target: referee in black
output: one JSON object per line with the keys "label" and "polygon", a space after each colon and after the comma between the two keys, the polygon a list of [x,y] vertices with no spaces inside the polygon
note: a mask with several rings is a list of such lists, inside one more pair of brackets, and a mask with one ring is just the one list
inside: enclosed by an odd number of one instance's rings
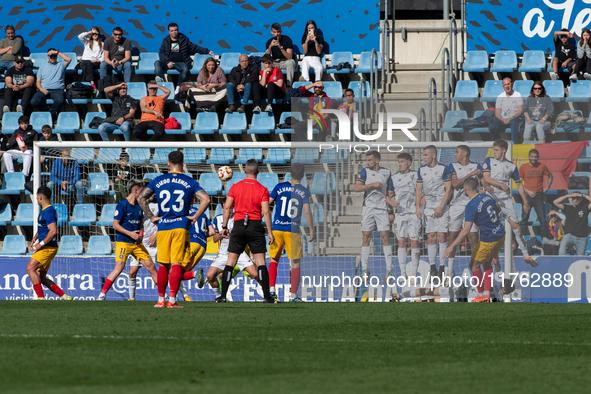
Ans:
{"label": "referee in black", "polygon": [[[265,259],[267,248],[265,242],[265,231],[261,221],[264,216],[269,238],[269,244],[273,244],[272,224],[269,203],[269,190],[256,180],[259,170],[257,160],[249,159],[245,167],[246,179],[236,183],[231,187],[223,207],[222,236],[229,239],[227,264],[222,274],[222,294],[215,302],[226,302],[226,296],[232,277],[233,270],[241,253],[245,251],[247,244],[258,268],[258,275],[262,285],[265,303],[275,303],[274,299],[270,296],[269,277]],[[227,227],[228,221],[234,206],[234,223],[231,236]]]}

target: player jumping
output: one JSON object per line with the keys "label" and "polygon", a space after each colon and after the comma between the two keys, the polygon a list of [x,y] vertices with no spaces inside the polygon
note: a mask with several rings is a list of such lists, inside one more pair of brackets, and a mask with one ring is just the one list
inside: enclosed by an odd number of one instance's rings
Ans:
{"label": "player jumping", "polygon": [[[215,229],[212,224],[207,215],[209,212],[202,214],[190,228],[191,251],[190,256],[183,264],[183,274],[182,279],[185,280],[195,279],[198,288],[203,288],[205,281],[203,268],[200,268],[195,271],[192,271],[201,260],[205,254],[207,249],[207,238],[215,234]],[[193,215],[197,210],[196,206],[192,206],[189,211],[189,215]]]}
{"label": "player jumping", "polygon": [[57,254],[58,250],[57,235],[57,224],[58,218],[57,213],[54,208],[50,203],[51,199],[51,191],[49,188],[42,186],[37,191],[36,199],[41,209],[38,219],[38,230],[31,242],[30,249],[33,254],[26,268],[38,300],[44,299],[42,284],[48,288],[54,293],[59,296],[61,300],[72,300],[72,298],[64,293],[62,289],[51,280],[46,277],[52,261]]}
{"label": "player jumping", "polygon": [[294,162],[291,166],[291,182],[285,182],[277,184],[270,195],[269,203],[277,201],[276,209],[272,226],[274,238],[274,242],[270,247],[269,254],[271,260],[269,270],[271,296],[276,299],[275,286],[278,262],[285,246],[288,257],[291,261],[291,289],[290,302],[303,302],[297,295],[300,279],[300,259],[303,257],[300,232],[300,222],[303,208],[309,227],[309,242],[314,241],[314,230],[309,201],[310,191],[300,183],[305,173],[304,165]]}

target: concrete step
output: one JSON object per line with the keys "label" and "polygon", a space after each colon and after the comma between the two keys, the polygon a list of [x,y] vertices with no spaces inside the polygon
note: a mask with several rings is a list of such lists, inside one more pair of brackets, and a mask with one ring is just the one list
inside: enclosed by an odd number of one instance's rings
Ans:
{"label": "concrete step", "polygon": [[362,238],[360,233],[356,238],[334,238],[330,244],[329,242],[329,247],[341,248],[356,247],[360,248],[362,244]]}
{"label": "concrete step", "polygon": [[361,215],[362,210],[362,206],[360,205],[356,205],[354,206],[345,206],[345,212],[344,210],[345,215]]}
{"label": "concrete step", "polygon": [[355,224],[359,225],[361,220],[361,216],[359,215],[342,215],[337,218],[338,222],[337,226],[338,225],[345,224]]}

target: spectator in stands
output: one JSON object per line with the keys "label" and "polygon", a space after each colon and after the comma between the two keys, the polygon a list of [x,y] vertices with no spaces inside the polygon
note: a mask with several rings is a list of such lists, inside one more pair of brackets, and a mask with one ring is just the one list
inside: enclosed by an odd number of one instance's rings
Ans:
{"label": "spectator in stands", "polygon": [[130,158],[128,153],[124,152],[120,154],[119,164],[115,166],[112,172],[112,176],[114,177],[114,187],[116,195],[116,201],[122,201],[128,195],[127,191],[127,187],[128,181],[132,180],[137,178],[137,174],[134,168],[129,165],[129,160]]}
{"label": "spectator in stands", "polygon": [[104,89],[105,94],[112,100],[113,104],[111,117],[105,119],[98,129],[100,135],[103,141],[109,141],[109,134],[112,134],[115,130],[119,130],[123,133],[125,141],[130,141],[132,129],[134,125],[135,114],[138,104],[136,100],[127,95],[128,85],[124,82],[117,85],[110,86]]}
{"label": "spectator in stands", "polygon": [[20,157],[23,159],[23,173],[28,181],[30,176],[33,157],[33,143],[38,140],[38,132],[33,129],[29,122],[29,117],[24,115],[18,118],[19,127],[12,135],[9,140],[6,147],[6,151],[2,157],[7,172],[14,172],[14,165],[13,161]]}
{"label": "spectator in stands", "polygon": [[132,73],[131,52],[132,47],[130,41],[126,38],[122,36],[123,30],[119,27],[115,27],[112,33],[112,37],[110,37],[105,40],[103,48],[104,60],[100,65],[100,77],[103,78],[114,71],[118,73],[123,73],[125,82],[130,83]]}
{"label": "spectator in stands", "polygon": [[52,190],[52,203],[55,198],[53,197],[63,194],[70,195],[75,194],[77,198],[77,203],[79,204],[83,203],[84,190],[84,186],[81,180],[80,169],[78,161],[70,157],[70,148],[62,148],[61,153],[61,157],[55,160],[53,164],[49,181],[46,186]]}
{"label": "spectator in stands", "polygon": [[90,82],[94,90],[96,90],[96,86],[94,80],[94,72],[99,69],[101,64],[104,60],[103,44],[99,27],[93,26],[90,31],[80,33],[78,37],[80,41],[84,46],[83,54],[79,66],[82,71],[82,81]]}
{"label": "spectator in stands", "polygon": [[359,113],[359,102],[355,101],[355,97],[353,89],[345,89],[345,101],[339,105],[338,109],[345,113],[352,120],[355,113]]}
{"label": "spectator in stands", "polygon": [[[535,149],[529,150],[529,162],[522,165],[519,169],[519,176],[523,182],[524,188],[529,206],[535,209],[539,221],[542,228],[546,226],[546,219],[544,196],[548,191],[552,185],[553,179],[552,173],[550,172],[545,164],[539,162],[539,152]],[[531,209],[527,212],[523,212],[520,224],[522,234],[528,235],[528,222],[531,211]],[[543,179],[546,175],[548,179],[546,187],[543,187]]]}
{"label": "spectator in stands", "polygon": [[[304,97],[310,98],[308,106],[310,110],[318,111],[322,109],[333,109],[333,101],[326,95],[322,81],[313,82],[315,83],[300,87],[300,94]],[[307,130],[307,123],[305,120],[295,124],[294,129],[296,134],[296,138],[304,136]],[[319,132],[319,140],[322,141],[332,139],[329,131],[322,128]],[[322,114],[326,121],[330,118],[330,114]],[[308,90],[312,88],[314,89],[314,93],[312,93]],[[317,128],[316,124],[314,127]]]}
{"label": "spectator in stands", "polygon": [[559,255],[559,247],[565,233],[562,222],[564,218],[564,215],[560,214],[556,208],[550,208],[548,216],[550,219],[546,225],[542,227],[541,232],[543,249],[545,255]]}
{"label": "spectator in stands", "polygon": [[196,104],[197,112],[202,112],[207,109],[210,112],[216,112],[216,105],[224,99],[226,95],[226,77],[224,71],[218,65],[214,58],[212,57],[206,59],[198,76],[197,83],[197,89],[193,88],[189,90],[188,98]]}
{"label": "spectator in stands", "polygon": [[513,82],[511,78],[507,77],[502,80],[502,83],[504,91],[497,98],[495,108],[495,117],[489,126],[489,131],[494,142],[495,141],[501,138],[500,133],[508,127],[511,127],[511,139],[514,144],[518,143],[518,139],[519,126],[522,120],[523,108],[523,100],[521,94],[513,89]]}
{"label": "spectator in stands", "polygon": [[[141,99],[140,102],[140,106],[142,114],[140,121],[134,128],[133,133],[135,137],[143,141],[158,141],[164,134],[164,115],[163,117],[164,106],[170,94],[170,90],[162,86],[158,85],[156,81],[150,81],[148,84],[148,96]],[[146,132],[150,129],[154,130],[154,135],[150,138]],[[162,90],[163,94],[159,96],[157,95],[158,89]]]}
{"label": "spectator in stands", "polygon": [[16,56],[22,56],[22,40],[20,37],[16,37],[15,32],[14,26],[9,24],[5,28],[6,37],[0,40],[0,74],[4,74],[6,70],[7,70],[12,66]]}
{"label": "spectator in stands", "polygon": [[572,73],[577,57],[576,46],[569,42],[569,39],[573,37],[573,34],[566,28],[561,30],[553,33],[555,48],[555,55],[552,61],[552,67],[553,71],[550,74],[552,80],[557,80],[559,68],[562,69],[567,69]]}
{"label": "spectator in stands", "polygon": [[283,99],[285,95],[285,87],[282,70],[273,66],[274,62],[271,55],[264,55],[262,59],[263,70],[260,72],[259,83],[255,83],[254,90],[254,101],[255,107],[253,110],[254,113],[260,113],[261,111],[260,104],[262,99],[266,98],[268,103],[265,109],[265,112],[273,113],[272,101],[275,99]]}
{"label": "spectator in stands", "polygon": [[577,58],[573,73],[570,77],[571,82],[575,82],[578,80],[578,76],[582,68],[586,67],[588,71],[584,73],[584,78],[587,80],[591,80],[591,74],[589,73],[591,70],[591,30],[588,28],[583,29],[581,34],[581,38],[578,43],[577,48]]}
{"label": "spectator in stands", "polygon": [[258,84],[259,74],[257,67],[249,64],[249,59],[247,55],[244,54],[239,57],[239,65],[233,68],[228,76],[228,82],[226,86],[229,106],[227,108],[225,112],[230,113],[236,110],[235,106],[239,103],[239,99],[241,99],[240,105],[238,108],[238,113],[244,113],[245,106],[250,98],[253,85]]}
{"label": "spectator in stands", "polygon": [[525,126],[524,133],[524,142],[529,141],[534,130],[536,131],[538,140],[543,143],[545,142],[545,131],[549,130],[551,126],[551,121],[554,117],[554,106],[552,100],[546,93],[545,88],[541,81],[535,81],[530,92],[530,96],[526,99],[524,107]]}
{"label": "spectator in stands", "polygon": [[[58,141],[57,137],[52,132],[52,128],[48,125],[44,125],[42,128],[42,136],[38,138],[40,142],[47,141],[54,141],[54,142]],[[60,155],[60,151],[55,148],[42,148],[41,153],[40,162],[44,164],[46,160],[46,156],[51,156],[56,157]]]}
{"label": "spectator in stands", "polygon": [[271,26],[271,33],[274,37],[267,41],[265,54],[271,55],[274,61],[273,66],[282,69],[286,70],[287,81],[286,81],[288,89],[292,85],[296,63],[294,59],[293,50],[293,44],[290,37],[282,35],[281,24],[277,23],[273,23]]}
{"label": "spectator in stands", "polygon": [[[33,96],[31,100],[31,105],[42,111],[47,111],[51,112],[54,122],[57,118],[58,111],[65,99],[64,89],[65,87],[65,72],[71,61],[70,57],[56,49],[50,48],[47,53],[48,62],[42,65],[38,70],[36,84],[38,90]],[[53,99],[53,103],[51,107],[45,102],[49,98]],[[57,62],[58,55],[65,61]]]}
{"label": "spectator in stands", "polygon": [[193,43],[183,34],[179,32],[178,24],[171,22],[168,26],[168,31],[169,35],[163,39],[162,43],[159,50],[159,59],[154,63],[156,79],[157,82],[164,82],[164,76],[165,70],[174,69],[180,73],[177,86],[177,94],[178,88],[186,79],[192,64],[192,60],[190,56],[196,53],[213,55],[213,51],[208,50]]}
{"label": "spectator in stands", "polygon": [[315,81],[321,81],[324,70],[321,62],[322,50],[324,45],[324,41],[323,37],[319,35],[316,24],[313,20],[309,20],[306,24],[306,27],[302,37],[302,50],[305,56],[304,57],[301,64],[301,70],[303,81],[310,82],[309,73],[309,69],[313,68],[315,72]]}
{"label": "spectator in stands", "polygon": [[[571,246],[575,246],[577,255],[584,255],[586,247],[588,231],[587,232],[588,222],[588,217],[591,207],[591,197],[584,195],[579,192],[572,192],[574,193],[562,196],[554,200],[554,205],[565,213],[565,219],[564,230],[565,234],[560,243],[559,251],[559,255],[566,255],[567,248]],[[565,199],[570,199],[572,205],[566,205],[562,203]],[[586,200],[584,203],[583,198]]]}
{"label": "spectator in stands", "polygon": [[3,112],[10,112],[13,100],[21,99],[21,104],[16,105],[16,111],[23,113],[27,108],[35,91],[34,82],[35,84],[35,76],[31,68],[25,67],[24,60],[21,56],[17,56],[13,62],[14,66],[8,69],[6,73],[5,80],[4,105]]}

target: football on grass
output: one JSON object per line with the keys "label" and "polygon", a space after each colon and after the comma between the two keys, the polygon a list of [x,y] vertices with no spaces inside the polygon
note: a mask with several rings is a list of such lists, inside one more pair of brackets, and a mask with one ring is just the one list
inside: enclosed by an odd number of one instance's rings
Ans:
{"label": "football on grass", "polygon": [[223,166],[219,168],[217,173],[219,178],[223,181],[227,181],[231,179],[233,176],[233,172],[230,166]]}

